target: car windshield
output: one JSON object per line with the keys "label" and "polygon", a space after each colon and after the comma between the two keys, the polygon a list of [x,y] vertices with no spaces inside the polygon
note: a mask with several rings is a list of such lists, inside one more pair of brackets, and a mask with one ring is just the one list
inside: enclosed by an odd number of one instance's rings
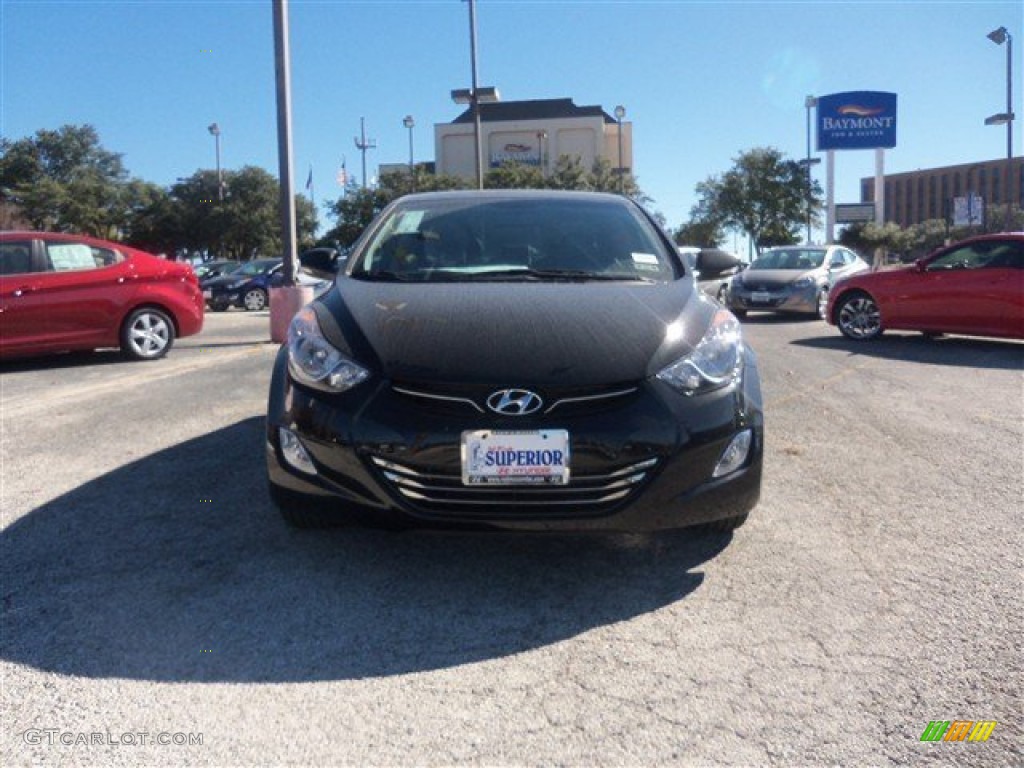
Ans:
{"label": "car windshield", "polygon": [[438,196],[403,200],[388,213],[355,262],[350,275],[363,280],[437,282],[566,280],[571,281],[610,280],[641,281],[667,281],[675,278],[676,269],[655,229],[639,211],[617,200],[544,197],[492,197],[472,199],[462,196]]}
{"label": "car windshield", "polygon": [[270,261],[252,261],[241,265],[238,269],[234,270],[231,274],[237,276],[247,276],[249,277],[263,274],[271,270],[278,263],[272,260]]}
{"label": "car windshield", "polygon": [[753,261],[749,268],[751,270],[809,270],[822,266],[827,252],[823,249],[796,249],[790,250],[781,249],[767,251]]}

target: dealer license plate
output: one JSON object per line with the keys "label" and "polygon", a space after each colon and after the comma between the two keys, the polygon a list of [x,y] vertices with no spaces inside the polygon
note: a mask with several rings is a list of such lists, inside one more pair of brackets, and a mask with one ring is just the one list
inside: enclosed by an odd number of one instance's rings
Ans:
{"label": "dealer license plate", "polygon": [[771,294],[766,292],[753,292],[751,295],[751,301],[754,303],[769,303],[771,300]]}
{"label": "dealer license plate", "polygon": [[532,485],[536,484],[563,485],[568,483],[570,474],[569,457],[569,435],[568,430],[550,430],[514,431],[479,430],[462,432],[461,440],[462,482],[466,485],[498,484],[513,485]]}

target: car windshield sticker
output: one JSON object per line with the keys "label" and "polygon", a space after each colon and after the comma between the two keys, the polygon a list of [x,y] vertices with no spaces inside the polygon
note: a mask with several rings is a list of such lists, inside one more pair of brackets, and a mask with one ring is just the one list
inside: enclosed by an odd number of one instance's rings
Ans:
{"label": "car windshield sticker", "polygon": [[421,210],[409,210],[401,213],[391,234],[399,234],[414,233],[418,231],[425,212]]}
{"label": "car windshield sticker", "polygon": [[656,255],[648,253],[636,252],[632,252],[631,257],[636,269],[646,271],[659,271],[659,263]]}
{"label": "car windshield sticker", "polygon": [[96,264],[93,258],[91,249],[83,244],[72,243],[74,244],[47,245],[47,249],[54,271],[64,271],[89,268],[94,268]]}

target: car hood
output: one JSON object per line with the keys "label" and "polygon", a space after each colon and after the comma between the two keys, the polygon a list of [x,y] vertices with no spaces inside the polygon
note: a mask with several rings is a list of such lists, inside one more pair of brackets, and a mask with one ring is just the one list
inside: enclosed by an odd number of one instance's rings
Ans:
{"label": "car hood", "polygon": [[201,283],[204,288],[221,287],[225,287],[240,282],[244,282],[252,279],[252,276],[223,275],[202,279]]}
{"label": "car hood", "polygon": [[806,276],[816,277],[818,273],[816,269],[806,270],[780,269],[752,270],[748,269],[740,274],[739,280],[744,286],[755,288],[762,286],[773,288],[786,286]]}
{"label": "car hood", "polygon": [[341,277],[334,288],[314,304],[325,335],[348,356],[394,380],[508,386],[589,387],[637,381],[655,373],[692,350],[702,337],[716,306],[696,293],[688,279],[666,284],[626,283],[375,283]]}

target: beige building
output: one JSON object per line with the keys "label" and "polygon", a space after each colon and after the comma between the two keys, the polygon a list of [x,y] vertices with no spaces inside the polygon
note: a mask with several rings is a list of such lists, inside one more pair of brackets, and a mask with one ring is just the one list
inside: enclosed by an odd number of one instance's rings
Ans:
{"label": "beige building", "polygon": [[[621,122],[621,165],[620,160],[619,123],[599,106],[576,106],[570,98],[558,99],[500,102],[480,104],[481,140],[484,171],[498,167],[505,161],[514,161],[528,165],[540,166],[545,172],[551,172],[561,155],[577,156],[588,170],[597,158],[604,157],[613,169],[623,168],[626,173],[632,173],[632,123]],[[474,119],[470,108],[452,122],[435,125],[435,152],[437,173],[469,178],[475,178]]]}
{"label": "beige building", "polygon": [[[973,194],[981,196],[985,205],[1005,205],[1008,195],[1015,208],[1019,208],[1024,197],[1024,157],[1014,157],[1012,161],[1009,186],[1006,182],[1007,158],[900,173],[884,175],[884,220],[905,227],[933,219],[946,219],[951,216],[955,199]],[[861,183],[861,202],[874,202],[874,178],[862,178]]]}

